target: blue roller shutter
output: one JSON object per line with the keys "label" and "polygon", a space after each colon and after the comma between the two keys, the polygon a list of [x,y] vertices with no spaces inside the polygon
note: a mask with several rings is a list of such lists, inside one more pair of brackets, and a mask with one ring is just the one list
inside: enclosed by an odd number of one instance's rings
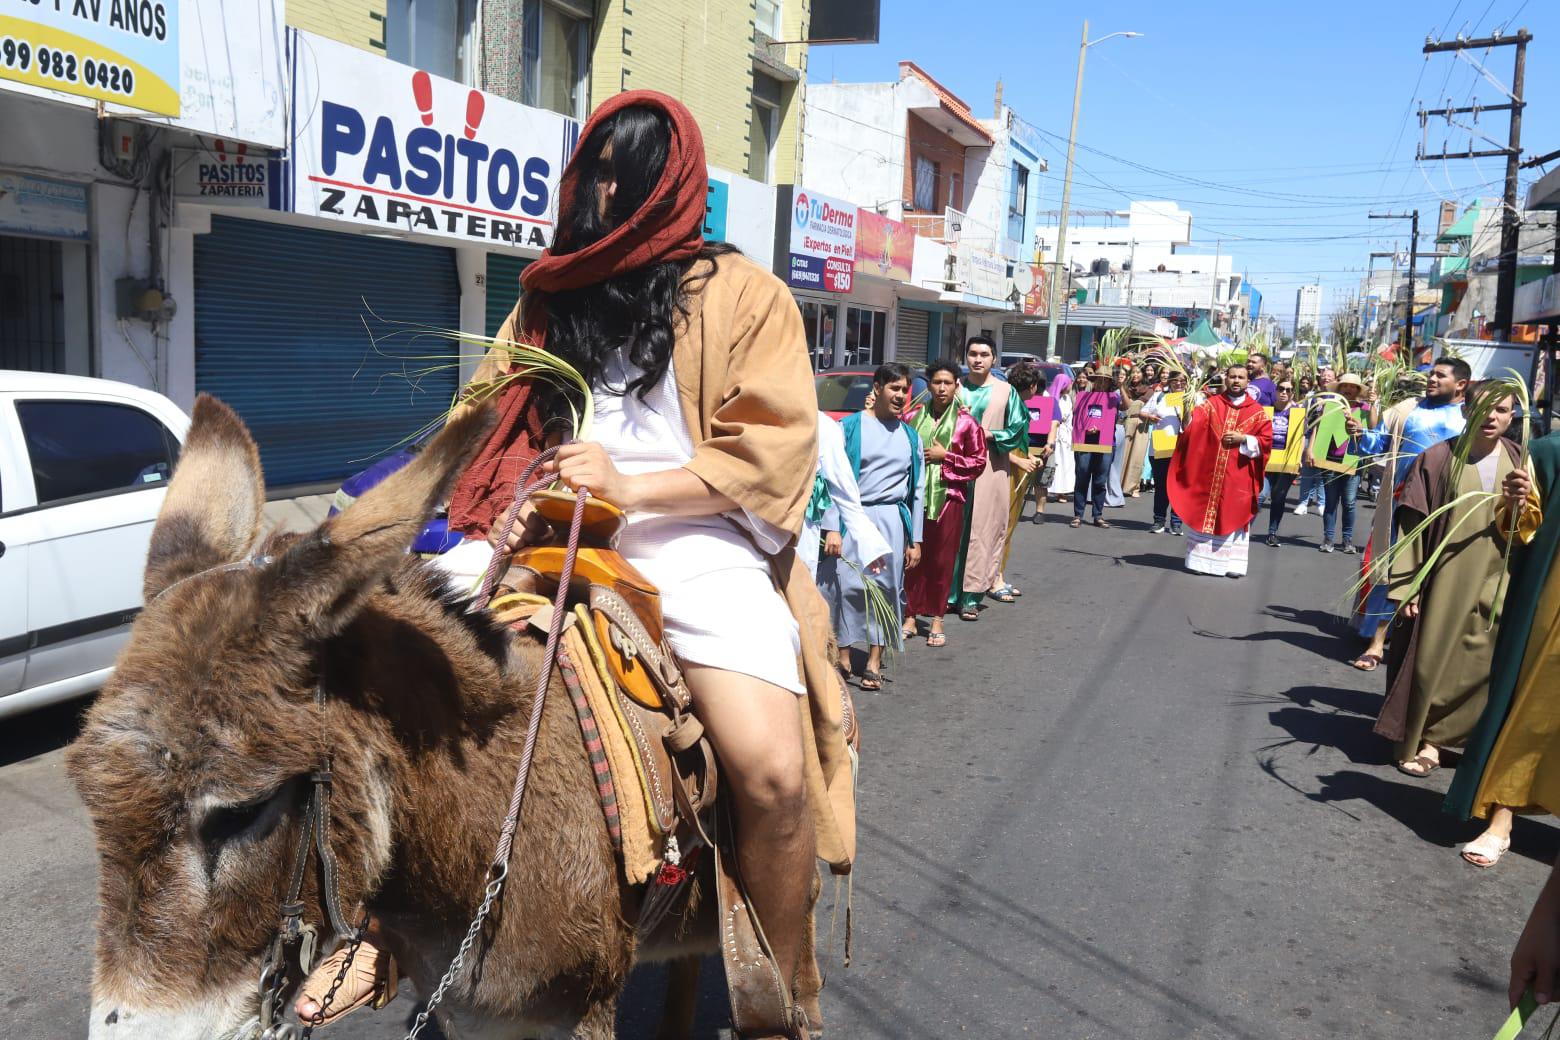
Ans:
{"label": "blue roller shutter", "polygon": [[270,487],[334,481],[356,472],[440,418],[458,390],[458,344],[393,323],[413,322],[439,329],[459,330],[460,289],[454,254],[447,248],[214,215],[210,233],[195,237],[195,294],[196,386],[234,406],[255,436]]}
{"label": "blue roller shutter", "polygon": [[496,336],[503,322],[508,318],[519,298],[520,292],[519,277],[529,260],[508,254],[489,253],[486,260],[485,283],[486,294],[485,303],[486,335],[490,337]]}

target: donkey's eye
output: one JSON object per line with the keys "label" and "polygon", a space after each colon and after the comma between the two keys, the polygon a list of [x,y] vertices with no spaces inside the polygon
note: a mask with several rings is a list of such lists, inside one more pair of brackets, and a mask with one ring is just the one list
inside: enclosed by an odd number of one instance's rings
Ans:
{"label": "donkey's eye", "polygon": [[287,782],[267,795],[246,802],[215,806],[202,816],[197,829],[199,840],[208,851],[215,852],[236,841],[258,841],[269,835],[282,819],[296,789],[296,782]]}

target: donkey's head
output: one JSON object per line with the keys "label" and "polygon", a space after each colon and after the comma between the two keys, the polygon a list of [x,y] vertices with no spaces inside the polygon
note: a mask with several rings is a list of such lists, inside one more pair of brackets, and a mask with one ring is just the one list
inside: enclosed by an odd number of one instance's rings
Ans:
{"label": "donkey's head", "polygon": [[[68,771],[93,820],[99,855],[99,912],[90,1032],[92,1038],[230,1038],[242,1035],[255,1014],[259,965],[277,921],[302,823],[310,772],[331,752],[338,781],[332,810],[332,845],[340,864],[344,913],[376,882],[389,863],[395,782],[386,762],[392,750],[336,700],[314,701],[326,657],[360,621],[366,602],[404,562],[406,549],[492,423],[484,410],[453,420],[415,460],[309,535],[272,539],[252,558],[264,498],[256,445],[235,413],[214,399],[203,396],[153,534],[144,582],[146,606],[114,671],[67,756]],[[316,860],[304,890],[308,922],[323,923]]]}

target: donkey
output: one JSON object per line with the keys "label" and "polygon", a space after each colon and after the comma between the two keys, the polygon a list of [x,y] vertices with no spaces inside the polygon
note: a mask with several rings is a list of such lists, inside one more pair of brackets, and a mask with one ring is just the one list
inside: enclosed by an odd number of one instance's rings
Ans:
{"label": "donkey", "polygon": [[[255,444],[236,414],[203,395],[151,541],[144,582],[146,603],[115,670],[67,754],[67,769],[93,821],[99,857],[99,908],[89,1036],[93,1040],[245,1040],[256,1032],[257,977],[285,895],[311,773],[329,755],[333,773],[331,846],[339,865],[342,907],[367,907],[419,993],[429,994],[455,951],[476,904],[519,754],[543,648],[537,639],[514,635],[452,595],[406,549],[492,425],[488,409],[454,418],[417,459],[310,534],[271,536],[253,558],[265,487]],[[468,967],[451,989],[440,1023],[450,1037],[610,1038],[620,992],[636,955],[634,892],[622,882],[571,702],[555,675],[546,705],[506,890]],[[687,990],[669,999],[663,1036],[686,1035],[693,1000]],[[305,919],[328,930],[316,859],[304,890]],[[696,973],[673,971],[684,987]]]}

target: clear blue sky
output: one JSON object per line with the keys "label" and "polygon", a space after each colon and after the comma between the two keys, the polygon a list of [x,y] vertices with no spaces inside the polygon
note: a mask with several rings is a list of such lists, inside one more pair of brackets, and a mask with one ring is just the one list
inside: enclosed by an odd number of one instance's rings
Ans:
{"label": "clear blue sky", "polygon": [[[897,78],[897,60],[911,58],[968,102],[979,117],[990,117],[997,77],[1004,81],[1005,99],[1020,116],[1051,135],[1041,209],[1058,209],[1082,20],[1089,18],[1090,38],[1132,29],[1145,37],[1109,40],[1088,50],[1071,206],[1075,209],[1121,209],[1133,198],[1175,199],[1194,214],[1193,247],[1211,252],[1218,238],[1264,294],[1264,310],[1289,323],[1298,284],[1322,281],[1324,314],[1359,283],[1371,251],[1408,245],[1408,222],[1368,221],[1367,212],[1421,209],[1421,249],[1432,250],[1438,201],[1500,195],[1505,171],[1502,159],[1415,163],[1421,135],[1416,108],[1493,104],[1507,99],[1473,67],[1450,54],[1422,55],[1425,36],[1484,36],[1502,25],[1527,27],[1536,37],[1527,50],[1523,156],[1560,150],[1560,0],[1307,0],[1300,2],[1201,0],[1088,0],[1063,13],[1058,3],[1010,0],[950,4],[929,0],[883,0],[880,45],[814,47],[808,74],[815,81],[876,81]],[[1468,132],[1431,121],[1426,152],[1467,150]],[[1469,53],[1509,87],[1514,47]],[[1504,112],[1481,116],[1477,128],[1504,144],[1507,132]],[[1524,191],[1541,170],[1522,171]]]}

